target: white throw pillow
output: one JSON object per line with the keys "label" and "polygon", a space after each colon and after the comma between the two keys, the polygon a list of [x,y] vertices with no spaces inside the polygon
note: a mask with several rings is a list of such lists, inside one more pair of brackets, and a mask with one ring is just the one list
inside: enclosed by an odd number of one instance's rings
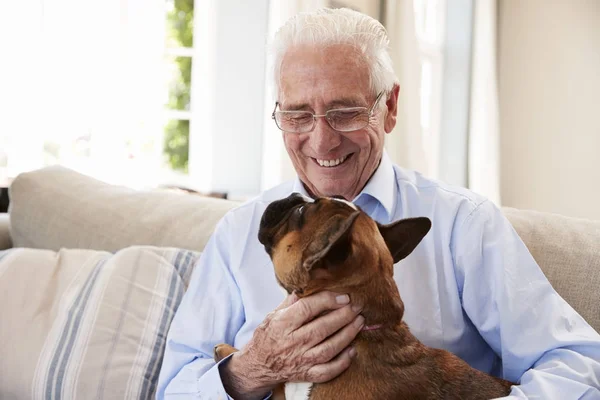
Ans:
{"label": "white throw pillow", "polygon": [[87,250],[67,250],[55,251],[17,248],[0,252],[0,399],[153,399],[168,329],[200,253],[171,248],[143,247],[129,247],[116,253]]}

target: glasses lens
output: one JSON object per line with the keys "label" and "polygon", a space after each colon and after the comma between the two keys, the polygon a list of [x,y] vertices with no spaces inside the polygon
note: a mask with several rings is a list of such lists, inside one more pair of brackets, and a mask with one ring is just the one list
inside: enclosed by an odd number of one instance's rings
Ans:
{"label": "glasses lens", "polygon": [[355,108],[351,108],[331,110],[327,112],[327,119],[334,130],[346,132],[358,130],[367,126],[369,122],[369,110],[363,107],[357,107]]}
{"label": "glasses lens", "polygon": [[279,128],[284,131],[288,132],[299,133],[306,132],[312,130],[314,119],[312,113],[304,111],[279,111],[275,113],[275,120]]}

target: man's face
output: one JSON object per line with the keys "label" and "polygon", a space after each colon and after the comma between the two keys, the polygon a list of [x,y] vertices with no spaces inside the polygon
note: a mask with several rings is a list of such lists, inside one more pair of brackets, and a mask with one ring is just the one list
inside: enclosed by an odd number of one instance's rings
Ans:
{"label": "man's face", "polygon": [[[376,107],[368,126],[360,130],[351,132],[339,132],[332,129],[324,118],[319,118],[313,131],[305,133],[283,133],[285,146],[297,173],[309,192],[315,196],[341,196],[350,201],[358,195],[377,168],[383,151],[385,133],[390,133],[395,124],[398,87],[396,86],[389,97],[383,96]],[[369,70],[363,56],[353,48],[347,45],[337,45],[324,48],[315,48],[308,46],[300,46],[290,49],[284,57],[281,65],[279,101],[281,110],[305,110],[321,115],[330,109],[350,107],[371,107],[376,98],[370,87]],[[335,165],[338,160],[343,160],[339,165]]]}

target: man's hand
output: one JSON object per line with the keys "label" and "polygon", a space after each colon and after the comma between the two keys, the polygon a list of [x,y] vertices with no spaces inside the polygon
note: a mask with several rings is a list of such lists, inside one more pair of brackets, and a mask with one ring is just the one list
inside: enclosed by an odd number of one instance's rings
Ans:
{"label": "man's hand", "polygon": [[[295,294],[289,296],[257,327],[252,338],[245,348],[234,354],[221,372],[223,383],[228,394],[235,398],[264,398],[278,383],[291,381],[319,383],[328,381],[336,377],[349,367],[356,351],[348,347],[363,327],[364,319],[360,314],[360,306],[349,304],[349,296],[328,292],[320,292],[298,300]],[[326,311],[331,311],[324,315],[320,315]]]}

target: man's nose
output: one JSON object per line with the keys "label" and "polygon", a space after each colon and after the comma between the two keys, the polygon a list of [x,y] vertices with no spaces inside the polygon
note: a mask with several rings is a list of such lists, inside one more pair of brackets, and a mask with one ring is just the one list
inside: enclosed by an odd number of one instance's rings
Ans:
{"label": "man's nose", "polygon": [[325,155],[340,145],[342,141],[341,134],[333,129],[323,116],[322,118],[317,118],[316,124],[314,129],[310,136],[311,145],[316,154],[321,155]]}

